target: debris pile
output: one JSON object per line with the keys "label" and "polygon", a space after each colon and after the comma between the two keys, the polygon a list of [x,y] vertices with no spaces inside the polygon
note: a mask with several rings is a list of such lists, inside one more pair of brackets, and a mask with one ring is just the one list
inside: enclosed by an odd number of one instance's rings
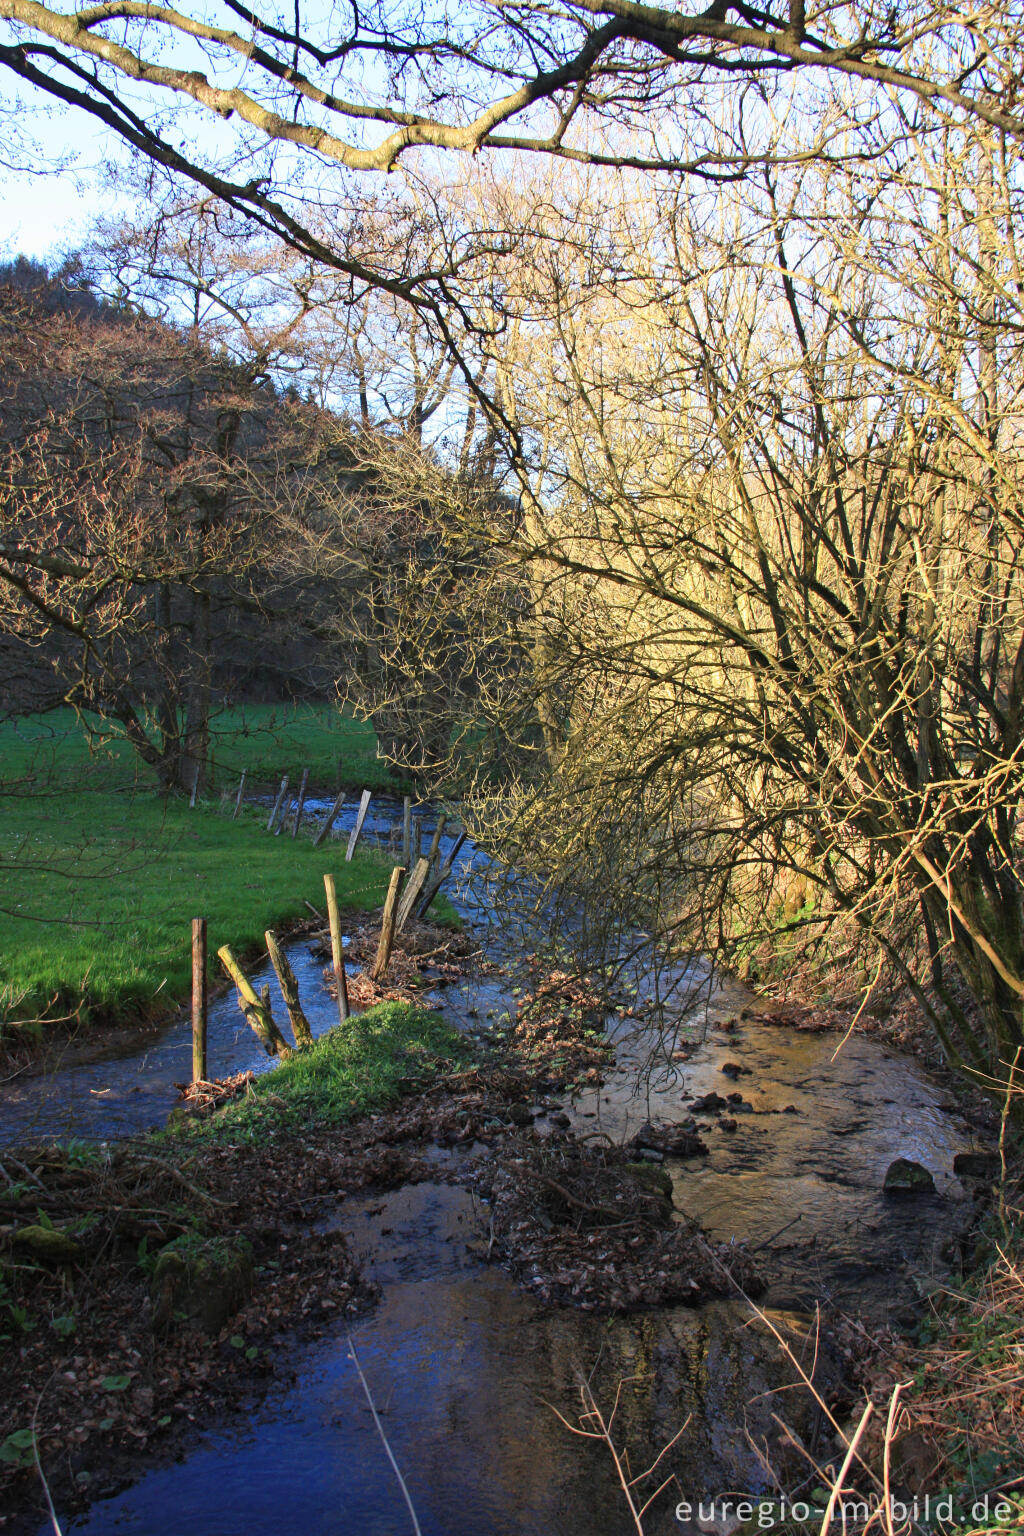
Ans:
{"label": "debris pile", "polygon": [[[458,980],[473,966],[479,972],[481,968],[476,944],[469,933],[449,929],[428,921],[409,921],[395,937],[386,975],[379,983],[368,975],[375,959],[380,933],[379,919],[368,918],[350,931],[345,951],[346,968],[359,966],[358,974],[348,974],[347,983],[350,1003],[362,1010],[384,1001],[419,1002],[425,985]],[[311,950],[316,956],[330,958],[331,951],[329,930],[314,937]],[[329,967],[324,973],[325,985],[333,997],[337,993],[333,973]]]}
{"label": "debris pile", "polygon": [[240,1072],[222,1079],[198,1080],[188,1083],[174,1083],[179,1092],[179,1106],[193,1114],[202,1116],[210,1113],[224,1104],[247,1093],[250,1085],[255,1081],[256,1074],[252,1070]]}
{"label": "debris pile", "polygon": [[628,1161],[625,1151],[554,1138],[544,1141],[521,1141],[481,1172],[492,1208],[492,1251],[520,1282],[543,1300],[595,1311],[624,1312],[670,1304],[695,1304],[711,1295],[730,1294],[738,1283],[749,1296],[763,1289],[751,1258],[742,1247],[709,1243],[695,1223],[677,1217],[671,1202],[671,1182],[662,1170]]}
{"label": "debris pile", "polygon": [[416,1096],[402,1101],[386,1114],[375,1118],[374,1132],[377,1139],[389,1145],[410,1141],[431,1142],[444,1148],[477,1142],[488,1144],[496,1137],[532,1122],[532,1088],[528,1076],[512,1067],[496,1066],[478,1067],[446,1077]]}
{"label": "debris pile", "polygon": [[532,989],[523,995],[509,1034],[509,1043],[526,1061],[546,1074],[546,1087],[555,1088],[568,1082],[600,1084],[601,1069],[609,1063],[614,1051],[604,1032],[608,1003],[588,983],[565,972],[555,971],[538,977]]}

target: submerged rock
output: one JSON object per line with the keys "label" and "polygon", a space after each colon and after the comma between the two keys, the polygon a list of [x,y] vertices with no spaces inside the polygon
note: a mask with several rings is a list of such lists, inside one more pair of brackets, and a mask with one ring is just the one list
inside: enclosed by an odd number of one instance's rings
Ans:
{"label": "submerged rock", "polygon": [[707,1154],[708,1148],[696,1131],[696,1122],[690,1119],[680,1124],[653,1125],[648,1121],[640,1127],[636,1135],[624,1148],[627,1154],[637,1157],[649,1157],[652,1152],[660,1157],[669,1156],[685,1158]]}
{"label": "submerged rock", "polygon": [[934,1192],[935,1188],[933,1177],[929,1170],[919,1163],[905,1158],[897,1158],[887,1169],[883,1184],[883,1192],[898,1195]]}
{"label": "submerged rock", "polygon": [[673,1192],[673,1182],[669,1174],[663,1169],[648,1162],[630,1162],[625,1165],[629,1172],[652,1190],[671,1200]]}
{"label": "submerged rock", "polygon": [[689,1107],[695,1113],[720,1113],[728,1107],[728,1100],[713,1090],[705,1095],[699,1097],[692,1101]]}

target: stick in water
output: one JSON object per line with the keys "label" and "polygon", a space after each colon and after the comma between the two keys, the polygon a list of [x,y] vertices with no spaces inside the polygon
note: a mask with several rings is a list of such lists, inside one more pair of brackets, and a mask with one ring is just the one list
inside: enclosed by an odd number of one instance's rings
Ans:
{"label": "stick in water", "polygon": [[351,1355],[368,1404],[387,1456],[403,1494],[410,1516],[415,1536],[422,1536],[422,1531],[420,1527],[407,1485],[398,1466],[377,1411],[358,1357],[351,1334],[348,1339]]}

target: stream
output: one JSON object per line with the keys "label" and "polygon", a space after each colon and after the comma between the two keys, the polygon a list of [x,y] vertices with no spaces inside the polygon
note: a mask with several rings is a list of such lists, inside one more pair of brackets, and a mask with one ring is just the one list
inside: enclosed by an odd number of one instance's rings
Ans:
{"label": "stream", "polygon": [[[756,1449],[778,1411],[812,1434],[815,1416],[792,1395],[774,1395],[789,1381],[778,1345],[744,1302],[721,1301],[610,1318],[541,1304],[486,1260],[487,1211],[468,1190],[441,1179],[467,1152],[437,1150],[438,1179],[375,1197],[342,1198],[331,1218],[382,1292],[380,1302],[352,1329],[291,1351],[288,1372],[240,1424],[212,1427],[180,1463],[152,1465],[131,1487],[64,1524],[65,1532],[199,1533],[203,1536],[393,1536],[415,1528],[366,1396],[371,1396],[425,1536],[606,1536],[633,1529],[607,1447],[568,1433],[554,1410],[576,1423],[581,1372],[606,1409],[624,1381],[615,1432],[639,1472],[687,1424],[644,1497],[668,1470],[677,1479],[643,1519],[647,1535],[688,1529],[673,1515],[675,1501],[766,1490],[771,1478]],[[751,994],[729,982],[705,996],[706,1035],[684,1062],[636,1021],[616,1017],[610,1027],[616,1059],[603,1084],[537,1116],[539,1132],[562,1109],[580,1134],[631,1136],[644,1121],[696,1120],[710,1155],[666,1162],[677,1210],[696,1218],[714,1239],[747,1241],[759,1250],[769,1286],[759,1306],[808,1363],[814,1353],[813,1307],[824,1301],[879,1322],[900,1317],[915,1300],[919,1276],[943,1275],[950,1242],[969,1223],[973,1197],[952,1172],[954,1156],[972,1140],[952,1101],[915,1061],[868,1037],[805,1033],[741,1018]],[[143,1048],[0,1087],[0,1141],[57,1134],[107,1138],[137,1134],[164,1121],[191,1066],[189,1021],[179,1018]],[[512,978],[492,975],[453,983],[430,996],[455,1027],[478,1028],[513,1006]],[[229,993],[211,1004],[209,1032],[211,1074],[270,1067]],[[288,946],[314,1033],[330,1028],[337,1012],[304,942]],[[881,1194],[885,1169],[898,1156],[924,1163],[935,1179],[935,1193],[901,1202]],[[481,857],[466,845],[450,896],[465,921],[479,927],[484,916],[464,878]],[[743,1095],[729,1118],[694,1113],[691,1101],[711,1092]],[[392,836],[394,808],[378,802],[366,830],[384,841]],[[484,953],[499,959],[517,946],[480,930]],[[825,1391],[836,1368],[822,1351],[818,1371]],[[254,978],[277,988],[267,965]]]}

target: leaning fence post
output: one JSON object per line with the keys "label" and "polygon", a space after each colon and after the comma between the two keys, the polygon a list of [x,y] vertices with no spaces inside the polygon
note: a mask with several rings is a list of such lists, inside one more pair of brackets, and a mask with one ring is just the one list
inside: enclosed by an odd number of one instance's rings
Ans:
{"label": "leaning fence post", "polygon": [[313,1043],[312,1029],[301,1005],[297,980],[286,955],[281,949],[273,932],[267,929],[265,937],[269,956],[277,977],[297,1047]]}
{"label": "leaning fence post", "polygon": [[396,932],[402,931],[422,890],[430,870],[430,865],[427,859],[420,857],[417,862],[403,892],[396,919]]}
{"label": "leaning fence post", "polygon": [[289,777],[287,774],[283,776],[280,787],[269,818],[266,829],[268,833],[272,831],[286,794],[289,782]]}
{"label": "leaning fence post", "polygon": [[330,811],[323,825],[318,832],[313,842],[314,850],[320,847],[328,836],[345,798],[345,791],[341,790],[338,794]]}
{"label": "leaning fence post", "polygon": [[205,918],[193,918],[192,923],[192,1081],[207,1081],[207,926]]}
{"label": "leaning fence post", "polygon": [[232,820],[237,819],[239,814],[243,796],[247,773],[243,768],[239,784]]}
{"label": "leaning fence post", "polygon": [[428,861],[432,867],[437,857],[443,833],[446,819],[444,815],[441,815],[438,820],[432,838],[428,855]]}
{"label": "leaning fence post", "polygon": [[229,947],[225,945],[218,950],[218,958],[239,992],[239,1007],[269,1055],[289,1056],[292,1052],[273,1017],[270,1005],[269,989],[265,989],[265,996],[258,996]]}
{"label": "leaning fence post", "polygon": [[404,797],[403,818],[402,863],[406,868],[410,867],[410,860],[412,848],[411,825],[411,808],[412,804],[411,797],[407,795]]}
{"label": "leaning fence post", "polygon": [[309,769],[305,768],[302,773],[295,814],[295,819],[292,831],[293,839],[297,837],[302,816],[309,773]]}
{"label": "leaning fence post", "polygon": [[397,900],[402,879],[407,870],[400,866],[393,869],[383,910],[381,934],[375,958],[369,973],[371,980],[380,981],[385,974],[389,963],[394,938]]}
{"label": "leaning fence post", "polygon": [[362,831],[363,825],[371,799],[371,792],[368,788],[362,792],[360,803],[355,824],[349,839],[346,854],[346,862],[350,862]]}
{"label": "leaning fence post", "polygon": [[337,986],[337,995],[339,1018],[344,1023],[349,1017],[349,1003],[336,889],[334,875],[326,874],[324,880],[328,907],[332,952],[333,969]]}
{"label": "leaning fence post", "polygon": [[434,877],[426,886],[419,904],[417,914],[417,919],[423,919],[436,896],[452,871],[455,859],[460,851],[467,837],[467,833],[463,831],[456,841],[447,859],[441,866]]}

